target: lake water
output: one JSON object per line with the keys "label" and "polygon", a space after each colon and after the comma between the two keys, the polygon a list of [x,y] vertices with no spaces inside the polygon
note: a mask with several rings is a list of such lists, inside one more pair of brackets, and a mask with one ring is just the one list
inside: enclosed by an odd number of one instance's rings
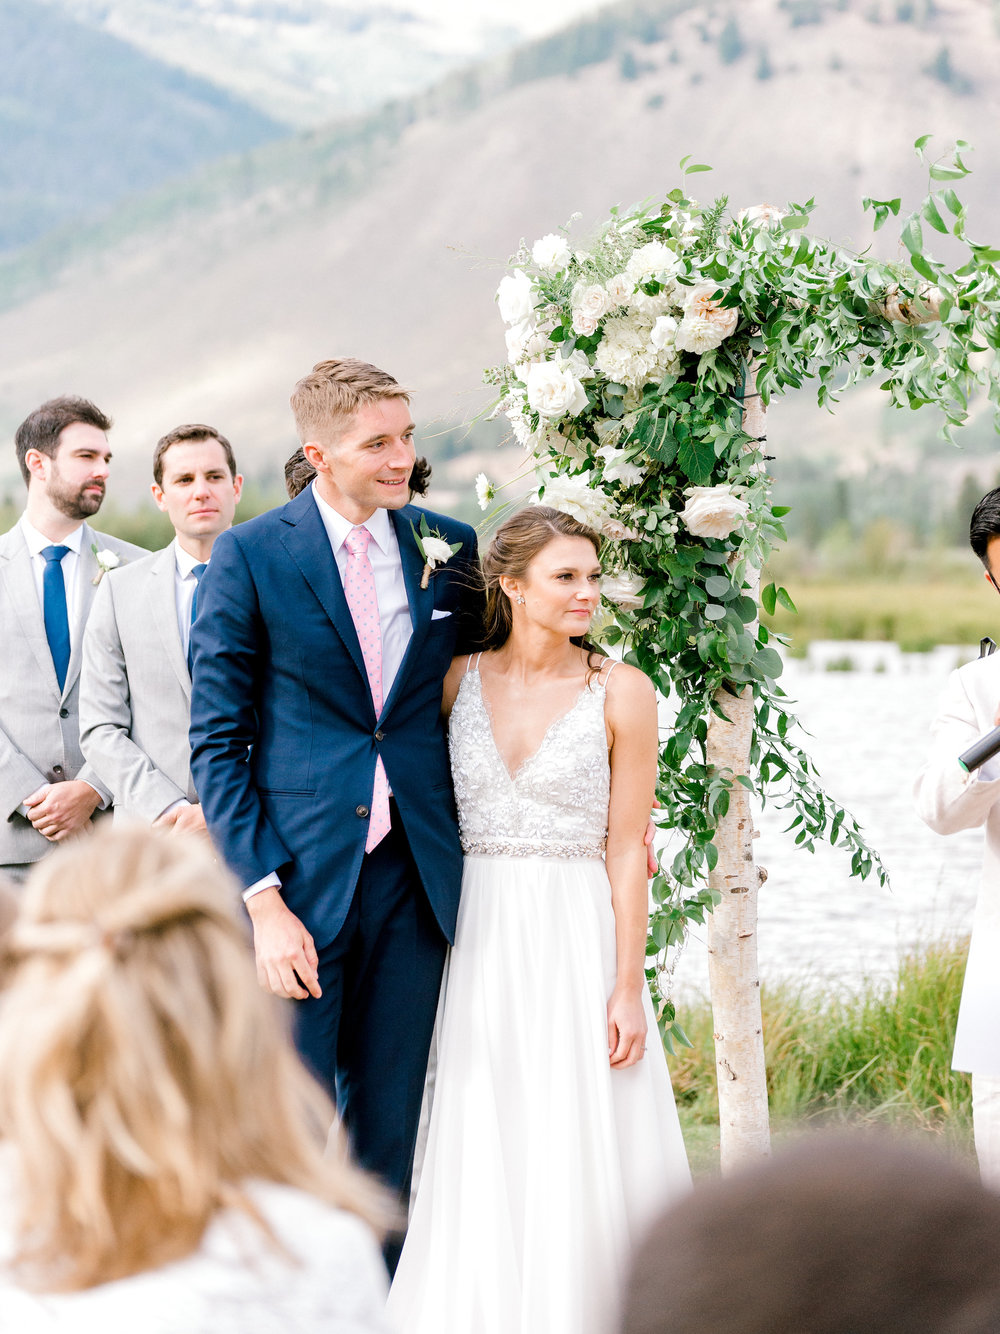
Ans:
{"label": "lake water", "polygon": [[[962,650],[938,650],[928,655],[900,655],[895,645],[816,645],[810,662],[788,661],[782,682],[803,725],[812,733],[805,746],[818,766],[824,787],[853,813],[889,869],[892,889],[850,878],[848,855],[826,844],[813,855],[795,847],[792,834],[782,833],[791,816],[769,808],[755,813],[757,863],[769,872],[759,898],[759,955],[761,979],[799,979],[811,983],[857,986],[865,977],[891,978],[901,952],[914,945],[969,932],[978,882],[983,834],[976,829],[945,837],[934,834],[916,817],[911,796],[913,777],[925,754],[929,727],[948,673],[961,660]],[[675,972],[675,994],[707,993],[707,960],[703,929],[695,927]],[[861,670],[823,670],[824,661],[854,661]]]}

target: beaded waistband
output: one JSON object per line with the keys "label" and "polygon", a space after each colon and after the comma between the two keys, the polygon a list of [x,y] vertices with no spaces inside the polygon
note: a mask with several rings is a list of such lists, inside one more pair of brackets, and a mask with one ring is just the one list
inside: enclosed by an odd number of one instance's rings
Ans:
{"label": "beaded waistband", "polygon": [[481,856],[536,857],[573,860],[582,859],[597,859],[603,857],[607,838],[582,842],[563,842],[502,839],[498,840],[462,840],[463,851],[466,855]]}

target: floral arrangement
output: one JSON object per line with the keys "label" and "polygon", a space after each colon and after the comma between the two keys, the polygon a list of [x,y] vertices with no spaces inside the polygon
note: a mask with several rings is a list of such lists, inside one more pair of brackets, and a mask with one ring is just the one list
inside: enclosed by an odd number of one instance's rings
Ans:
{"label": "floral arrangement", "polygon": [[[823,836],[848,849],[853,874],[887,876],[852,817],[820,788],[810,758],[794,740],[794,721],[779,683],[782,658],[758,617],[759,574],[775,542],[783,539],[782,508],[773,504],[763,441],[743,429],[747,395],[771,396],[815,376],[820,404],[833,401],[835,376],[846,367],[853,378],[884,372],[884,387],[899,405],[938,404],[949,426],[962,422],[973,383],[986,380],[995,405],[1000,399],[998,370],[970,357],[979,343],[997,347],[998,253],[972,245],[970,264],[953,273],[924,253],[920,218],[936,227],[950,209],[954,234],[964,240],[964,211],[950,188],[928,198],[902,229],[909,267],[864,259],[804,233],[813,205],[757,206],[729,218],[724,197],[705,207],[677,188],[661,202],[612,215],[586,250],[574,248],[566,234],[551,234],[517,251],[496,295],[505,328],[507,363],[485,373],[499,395],[493,412],[505,415],[537,472],[536,499],[571,513],[606,537],[603,613],[591,633],[622,650],[678,705],[675,728],[662,745],[658,793],[665,822],[685,835],[685,846],[655,880],[649,951],[654,982],[668,946],[682,939],[688,920],[701,921],[716,899],[704,880],[716,862],[712,838],[728,807],[732,776],[714,771],[705,754],[708,721],[729,696],[750,687],[756,705],[752,755],[760,796],[789,806],[797,842],[810,849]],[[957,152],[948,162],[931,164],[931,179],[951,181],[967,172]],[[793,606],[786,591],[771,584],[760,595],[765,607]],[[901,202],[867,200],[879,227]],[[481,474],[476,490],[485,509],[498,489]],[[688,174],[708,168],[681,164]]]}

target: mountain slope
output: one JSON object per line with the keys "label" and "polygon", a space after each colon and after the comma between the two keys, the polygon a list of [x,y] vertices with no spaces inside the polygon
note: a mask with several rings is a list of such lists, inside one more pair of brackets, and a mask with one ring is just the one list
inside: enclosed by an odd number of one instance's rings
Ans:
{"label": "mountain slope", "polygon": [[117,39],[91,30],[32,0],[0,0],[0,49],[5,57],[0,99],[0,250],[24,244],[63,222],[105,213],[122,197],[184,175],[206,160],[249,149],[286,131],[274,121],[214,85],[156,61]]}
{"label": "mountain slope", "polygon": [[[418,421],[439,417],[453,426],[482,404],[481,367],[503,357],[503,337],[492,299],[501,266],[522,236],[529,241],[581,210],[572,234],[578,244],[612,204],[666,191],[679,182],[675,164],[687,152],[717,168],[688,182],[702,197],[728,192],[734,205],[818,198],[816,229],[861,247],[871,236],[859,202],[863,195],[920,197],[926,180],[910,149],[916,135],[933,130],[942,144],[958,134],[977,145],[975,177],[962,187],[976,240],[1000,238],[1000,148],[994,71],[1000,47],[982,5],[939,1],[926,22],[900,21],[894,2],[876,24],[871,0],[844,0],[811,9],[763,0],[699,5],[620,6],[410,102],[395,104],[374,117],[267,148],[149,201],[50,271],[41,290],[0,315],[0,426],[9,431],[40,398],[67,389],[89,393],[115,413],[122,482],[144,476],[153,439],[180,420],[212,420],[236,442],[245,468],[274,477],[293,443],[286,397],[294,381],[319,357],[350,352],[380,362],[417,389]],[[878,446],[883,432],[879,412],[852,410],[837,418],[784,404],[771,415],[776,450],[829,449],[840,466]],[[422,444],[443,459],[437,477],[463,487],[484,461],[450,436]],[[940,78],[942,48],[963,82]],[[55,260],[34,254],[41,271]],[[27,282],[24,265],[9,281]]]}

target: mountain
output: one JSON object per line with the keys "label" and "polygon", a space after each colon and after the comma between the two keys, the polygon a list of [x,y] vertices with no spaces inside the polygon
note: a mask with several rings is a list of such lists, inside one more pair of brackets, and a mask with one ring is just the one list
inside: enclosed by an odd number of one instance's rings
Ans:
{"label": "mountain", "polygon": [[28,243],[60,224],[106,215],[122,197],[186,175],[205,161],[252,148],[287,131],[272,119],[211,83],[159,62],[115,38],[88,28],[32,0],[0,0],[0,46],[4,61],[0,108],[0,251]]}
{"label": "mountain", "polygon": [[270,116],[301,127],[367,111],[392,97],[405,96],[430,85],[449,71],[512,47],[543,25],[546,7],[560,16],[549,24],[555,27],[596,4],[598,0],[559,0],[558,5],[540,6],[528,0],[510,0],[503,6],[470,0],[442,8],[440,0],[410,0],[402,6],[385,3],[344,3],[340,0],[48,0],[77,20],[121,38],[156,58],[223,85]]}
{"label": "mountain", "polygon": [[[6,309],[0,317],[0,426],[7,434],[40,399],[61,391],[87,392],[116,416],[115,444],[121,492],[138,495],[155,437],[181,420],[213,421],[234,441],[247,472],[279,482],[281,463],[295,444],[286,400],[294,381],[320,357],[350,353],[381,363],[415,388],[417,421],[431,425],[421,445],[436,458],[437,504],[459,503],[478,469],[514,471],[518,453],[484,453],[496,436],[482,423],[466,439],[460,425],[484,405],[480,369],[505,355],[492,295],[509,253],[581,212],[570,233],[578,245],[613,205],[663,193],[679,183],[678,160],[687,154],[716,168],[687,182],[702,198],[728,193],[733,206],[818,198],[814,229],[860,249],[872,240],[861,197],[920,199],[927,179],[911,150],[916,136],[933,131],[942,151],[956,135],[973,142],[975,175],[959,186],[975,241],[1000,239],[1000,109],[995,77],[1000,47],[988,8],[971,0],[772,0],[646,1],[618,6],[368,116],[309,132],[203,170],[182,185],[121,209],[111,223],[34,249],[0,267]],[[851,396],[837,417],[785,399],[772,409],[769,436],[778,457],[808,454],[830,472],[863,472],[865,458],[885,456],[896,435],[933,436],[934,420],[898,415],[890,433],[875,390]],[[2,473],[14,495],[18,486],[11,453]]]}

